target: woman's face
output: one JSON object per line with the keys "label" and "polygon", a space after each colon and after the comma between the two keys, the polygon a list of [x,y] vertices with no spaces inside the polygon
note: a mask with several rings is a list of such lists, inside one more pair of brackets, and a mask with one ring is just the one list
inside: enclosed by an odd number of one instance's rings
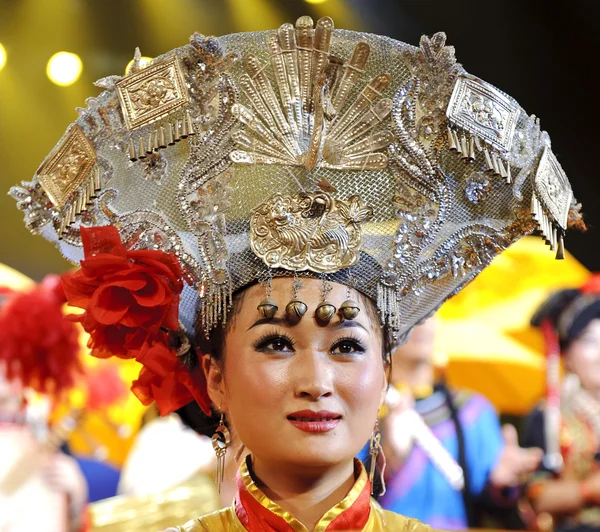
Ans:
{"label": "woman's face", "polygon": [[[337,464],[354,457],[370,437],[386,388],[380,325],[369,315],[364,299],[356,293],[351,294],[361,309],[355,320],[342,321],[336,314],[327,326],[319,325],[314,318],[315,310],[321,301],[322,280],[305,279],[297,297],[309,306],[307,312],[297,324],[285,321],[285,307],[292,297],[292,278],[275,278],[272,283],[272,298],[279,308],[273,319],[262,318],[256,308],[265,295],[265,288],[256,284],[247,290],[225,339],[224,365],[211,364],[207,372],[209,392],[215,406],[227,414],[239,438],[259,461],[275,461],[282,465],[320,467]],[[331,282],[332,289],[327,298],[337,309],[347,298],[347,287]]]}
{"label": "woman's face", "polygon": [[567,368],[578,376],[581,383],[584,388],[591,392],[600,392],[600,319],[597,318],[592,320],[583,330],[577,338],[570,343],[565,353],[565,359]]}

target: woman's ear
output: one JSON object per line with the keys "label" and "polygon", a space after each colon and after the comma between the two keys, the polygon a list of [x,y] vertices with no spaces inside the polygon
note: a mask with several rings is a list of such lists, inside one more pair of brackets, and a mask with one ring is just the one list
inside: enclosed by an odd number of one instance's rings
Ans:
{"label": "woman's ear", "polygon": [[228,409],[227,406],[224,378],[221,365],[216,362],[210,355],[202,355],[202,359],[201,361],[207,384],[207,391],[212,403],[218,411],[226,413]]}

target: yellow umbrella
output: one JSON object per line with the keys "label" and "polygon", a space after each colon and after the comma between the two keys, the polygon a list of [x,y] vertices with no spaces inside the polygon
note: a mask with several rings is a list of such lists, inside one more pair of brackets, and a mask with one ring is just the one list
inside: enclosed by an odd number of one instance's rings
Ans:
{"label": "yellow umbrella", "polygon": [[9,288],[16,291],[24,290],[31,287],[35,284],[33,280],[9,266],[0,263],[0,286],[3,287]]}
{"label": "yellow umbrella", "polygon": [[542,340],[537,331],[529,326],[530,315],[551,291],[565,287],[582,285],[591,275],[577,260],[567,253],[563,261],[555,261],[553,255],[539,238],[529,237],[518,242],[496,258],[490,267],[460,293],[442,306],[438,314],[440,321],[436,335],[436,349],[440,355],[439,364],[445,366],[446,376],[450,384],[480,392],[488,397],[500,412],[522,414],[530,410],[545,392],[545,364]]}
{"label": "yellow umbrella", "polygon": [[475,319],[461,320],[446,320],[440,320],[436,330],[437,353],[441,359],[445,359],[444,370],[448,383],[453,387],[470,389],[486,396],[501,413],[524,414],[531,410],[545,390],[545,360],[542,355],[524,346],[511,338],[500,329],[483,321]]}

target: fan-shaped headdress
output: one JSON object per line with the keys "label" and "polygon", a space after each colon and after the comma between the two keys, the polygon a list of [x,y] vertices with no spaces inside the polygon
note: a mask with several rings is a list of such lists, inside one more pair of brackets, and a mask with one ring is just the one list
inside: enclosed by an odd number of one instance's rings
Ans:
{"label": "fan-shaped headdress", "polygon": [[[130,74],[105,78],[96,83],[105,91],[91,99],[31,180],[11,190],[30,228],[55,243],[66,257],[75,262],[83,259],[82,227],[115,226],[123,243],[109,245],[130,265],[141,250],[159,250],[177,259],[169,266],[168,283],[182,297],[161,306],[171,319],[157,321],[160,330],[173,328],[173,303],[179,304],[179,320],[189,334],[197,321],[205,334],[225,319],[233,292],[255,281],[266,282],[276,275],[311,276],[344,283],[371,297],[399,340],[480,272],[502,250],[523,235],[538,230],[560,257],[568,221],[580,219],[568,180],[552,152],[548,135],[511,97],[462,69],[442,33],[422,38],[419,49],[382,36],[333,29],[330,17],[314,22],[307,16],[273,31],[234,34],[213,39],[195,33],[189,44],[166,53],[142,68],[138,51]],[[135,283],[112,285],[113,293],[133,291],[127,324],[131,325],[162,296],[156,282],[138,276]],[[108,248],[90,233],[86,255],[90,257]],[[130,334],[127,340],[137,354],[141,347]],[[171,278],[181,267],[182,288]],[[106,307],[108,291],[94,303]],[[96,311],[95,322],[111,321]],[[267,300],[261,311],[270,312]]]}

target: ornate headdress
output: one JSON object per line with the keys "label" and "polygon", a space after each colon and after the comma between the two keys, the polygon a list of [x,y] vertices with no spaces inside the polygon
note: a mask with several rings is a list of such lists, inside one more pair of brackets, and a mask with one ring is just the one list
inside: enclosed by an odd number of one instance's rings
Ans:
{"label": "ornate headdress", "polygon": [[[568,223],[580,220],[569,182],[551,150],[549,136],[511,97],[468,73],[456,61],[443,33],[421,39],[420,49],[382,36],[334,29],[330,17],[316,22],[306,15],[273,31],[234,34],[216,38],[193,35],[189,44],[154,59],[150,65],[141,67],[139,50],[129,74],[101,79],[95,84],[105,90],[87,104],[31,180],[11,190],[29,228],[55,243],[67,258],[76,262],[83,258],[82,227],[113,225],[118,229],[123,246],[109,245],[131,264],[139,250],[158,250],[176,258],[185,284],[178,286],[172,278],[177,268],[166,265],[168,282],[178,295],[179,320],[189,334],[198,322],[205,334],[225,319],[233,292],[255,281],[265,282],[277,275],[304,276],[342,282],[371,297],[399,340],[474,277],[500,252],[521,236],[538,230],[560,257]],[[153,322],[152,339],[173,325],[173,313]],[[90,234],[85,255],[96,255],[107,248]],[[148,308],[138,292],[127,308]],[[130,330],[126,339],[138,355],[141,349]],[[145,284],[127,284],[131,291],[154,291]],[[126,288],[112,284],[114,294]],[[322,308],[324,318],[335,308]],[[267,299],[261,310],[271,312]],[[349,317],[357,309],[346,306]],[[291,309],[302,314],[301,304]],[[105,308],[112,317],[120,313]]]}

